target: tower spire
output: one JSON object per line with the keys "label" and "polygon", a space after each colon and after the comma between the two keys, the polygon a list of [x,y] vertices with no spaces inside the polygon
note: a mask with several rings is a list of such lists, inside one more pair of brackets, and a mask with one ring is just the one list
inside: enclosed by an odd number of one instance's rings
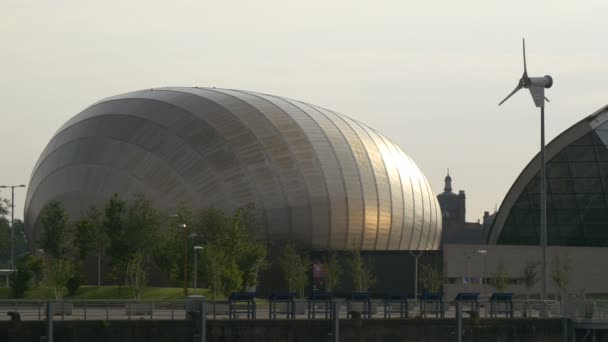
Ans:
{"label": "tower spire", "polygon": [[447,170],[447,176],[445,178],[445,182],[444,191],[447,192],[452,192],[451,181],[452,180],[449,174],[449,167]]}

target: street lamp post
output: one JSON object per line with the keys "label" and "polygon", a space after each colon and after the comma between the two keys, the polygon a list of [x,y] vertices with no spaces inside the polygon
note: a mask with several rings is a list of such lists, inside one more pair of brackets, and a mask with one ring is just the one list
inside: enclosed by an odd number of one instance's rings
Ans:
{"label": "street lamp post", "polygon": [[418,299],[417,294],[418,296],[418,261],[419,257],[423,255],[424,251],[417,251],[417,252],[410,250],[409,252],[415,259],[415,267],[414,282],[415,280],[414,287],[414,299],[416,300]]}
{"label": "street lamp post", "polygon": [[188,236],[187,225],[182,223],[183,224],[179,224],[179,227],[183,229],[184,243],[184,277],[183,292],[184,296],[188,296]]}
{"label": "street lamp post", "polygon": [[[485,262],[485,257],[488,251],[481,249],[480,250],[476,250],[472,252],[468,251],[469,252],[465,252],[466,262],[466,270],[468,287],[470,292],[472,291],[472,278],[470,268],[470,260],[473,255],[482,255],[484,256],[484,260]],[[483,272],[480,272],[480,288],[482,288],[483,280],[483,276],[484,278]]]}
{"label": "street lamp post", "polygon": [[11,188],[11,266],[11,270],[15,270],[15,265],[14,234],[14,207],[15,209],[14,200],[14,192],[15,188],[25,188],[26,186],[22,184],[20,185],[0,185],[0,188]]}
{"label": "street lamp post", "polygon": [[195,246],[193,247],[194,253],[194,294],[197,294],[197,280],[198,276],[197,271],[197,261],[198,257],[197,252],[198,250],[202,250],[204,248],[201,246]]}
{"label": "street lamp post", "polygon": [[486,290],[487,276],[487,250],[480,249],[475,251],[475,254],[482,255],[483,255],[484,259],[484,268],[483,272],[480,272],[480,285],[481,289],[485,294]]}

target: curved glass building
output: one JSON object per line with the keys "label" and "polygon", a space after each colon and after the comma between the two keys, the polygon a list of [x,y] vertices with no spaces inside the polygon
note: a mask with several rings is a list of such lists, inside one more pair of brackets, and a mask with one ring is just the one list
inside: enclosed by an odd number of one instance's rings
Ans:
{"label": "curved glass building", "polygon": [[[570,246],[608,246],[608,105],[565,131],[548,144],[546,148],[547,172],[547,228],[549,245]],[[540,213],[539,182],[540,157],[538,154],[520,174],[503,201],[489,233],[488,242],[494,244],[539,244]]]}
{"label": "curved glass building", "polygon": [[108,98],[94,104],[68,121],[53,137],[38,160],[32,175],[26,200],[26,225],[30,238],[35,237],[38,215],[45,204],[54,198],[62,201],[70,214],[77,216],[89,206],[103,204],[114,192],[126,197],[141,193],[153,200],[159,207],[171,210],[181,204],[195,208],[215,207],[228,211],[253,203],[258,209],[268,237],[274,240],[292,239],[318,250],[345,249],[357,245],[366,250],[438,249],[441,232],[441,217],[438,203],[427,181],[416,165],[393,141],[363,124],[338,113],[306,103],[253,92],[211,88],[161,88],[133,92]]}

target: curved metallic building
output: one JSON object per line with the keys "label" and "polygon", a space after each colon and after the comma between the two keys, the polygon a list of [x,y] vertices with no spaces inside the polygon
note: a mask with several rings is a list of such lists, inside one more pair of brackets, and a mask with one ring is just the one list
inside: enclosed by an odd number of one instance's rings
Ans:
{"label": "curved metallic building", "polygon": [[[608,105],[568,129],[548,144],[546,149],[547,171],[547,228],[549,245],[572,246],[608,246]],[[538,244],[540,220],[539,191],[540,158],[538,154],[520,174],[503,201],[489,233],[488,242],[492,244]]]}
{"label": "curved metallic building", "polygon": [[26,201],[26,222],[29,236],[33,238],[37,219],[42,207],[52,199],[62,200],[71,215],[78,215],[89,206],[104,203],[115,191],[126,197],[142,192],[160,207],[170,209],[182,204],[197,208],[212,206],[228,211],[252,203],[258,208],[268,237],[274,240],[294,239],[315,249],[343,249],[358,245],[365,250],[438,249],[441,232],[441,217],[438,203],[426,179],[412,160],[392,141],[369,127],[338,113],[305,103],[259,93],[215,88],[161,88],[134,92],[111,97],[94,104],[68,121],[54,136],[39,158],[32,175]]}

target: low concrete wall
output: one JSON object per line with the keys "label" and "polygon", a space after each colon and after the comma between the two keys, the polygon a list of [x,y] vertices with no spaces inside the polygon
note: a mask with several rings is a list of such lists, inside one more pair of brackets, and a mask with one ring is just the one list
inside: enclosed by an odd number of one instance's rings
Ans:
{"label": "low concrete wall", "polygon": [[[193,327],[189,321],[164,321],[134,320],[132,321],[112,321],[108,322],[96,321],[55,322],[55,342],[181,342],[192,341]],[[232,320],[208,321],[207,342],[306,342],[331,341],[331,322],[320,320]],[[391,320],[340,320],[340,342],[435,342],[456,341],[456,325],[454,319],[395,319]],[[469,320],[465,320],[463,342],[493,341],[502,342],[552,342],[561,340],[562,324],[560,319],[483,319],[476,324]],[[45,322],[0,322],[0,341],[26,341],[39,342],[41,337],[45,332]]]}
{"label": "low concrete wall", "polygon": [[[480,278],[492,279],[501,267],[509,279],[520,279],[528,262],[533,261],[538,262],[542,261],[541,250],[538,246],[508,245],[465,245],[449,244],[444,246],[443,255],[443,268],[447,276],[457,283],[447,285],[444,289],[445,298],[451,300],[459,292],[479,292],[486,295],[496,292],[495,288],[489,284],[464,284],[463,277],[473,277],[477,283]],[[547,262],[550,275],[552,271],[554,258],[559,256],[562,260],[569,259],[570,267],[568,274],[568,292],[576,292],[583,290],[588,294],[606,294],[608,286],[608,274],[605,270],[605,262],[608,258],[608,248],[600,247],[578,247],[550,246],[547,250]],[[518,295],[538,295],[541,290],[542,281],[538,281],[529,292],[523,285],[509,285],[505,292],[512,292]],[[549,292],[552,297],[560,292],[555,283],[549,278]],[[542,277],[542,270],[539,265],[536,269],[538,277]],[[485,250],[485,254],[475,253],[480,250]]]}

